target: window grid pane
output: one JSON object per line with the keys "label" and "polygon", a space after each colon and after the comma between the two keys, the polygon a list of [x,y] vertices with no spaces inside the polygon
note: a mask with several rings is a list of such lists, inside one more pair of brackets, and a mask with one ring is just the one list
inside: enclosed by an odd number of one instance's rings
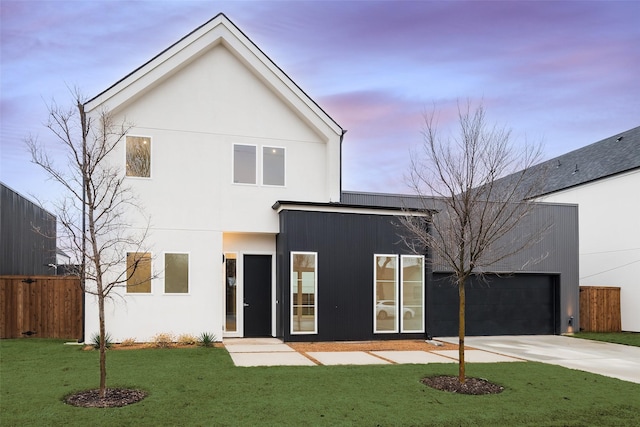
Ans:
{"label": "window grid pane", "polygon": [[285,186],[285,148],[270,147],[264,146],[262,151],[263,157],[263,185]]}
{"label": "window grid pane", "polygon": [[397,296],[398,281],[397,262],[397,255],[375,255],[375,276],[374,281],[375,303],[374,332],[397,332],[398,328],[397,309],[398,305]]}
{"label": "window grid pane", "polygon": [[234,144],[234,175],[233,179],[235,183],[252,184],[256,184],[256,146]]}
{"label": "window grid pane", "polygon": [[401,284],[402,304],[402,332],[424,332],[424,257],[418,256],[403,255],[401,258],[402,268],[402,280]]}
{"label": "window grid pane", "polygon": [[291,334],[310,333],[317,333],[316,301],[317,285],[317,276],[316,272],[317,266],[315,253],[291,253]]}
{"label": "window grid pane", "polygon": [[151,139],[147,137],[126,136],[126,176],[133,177],[150,177],[150,166],[151,160],[150,156],[151,146]]}
{"label": "window grid pane", "polygon": [[126,253],[127,285],[126,287],[127,293],[151,293],[151,253]]}
{"label": "window grid pane", "polygon": [[188,293],[189,269],[189,258],[188,254],[183,254],[165,253],[165,293]]}

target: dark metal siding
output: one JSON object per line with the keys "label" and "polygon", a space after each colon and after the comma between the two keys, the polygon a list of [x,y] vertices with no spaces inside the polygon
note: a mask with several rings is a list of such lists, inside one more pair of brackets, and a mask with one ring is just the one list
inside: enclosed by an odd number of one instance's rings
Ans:
{"label": "dark metal siding", "polygon": [[[579,326],[579,292],[578,209],[578,205],[540,203],[518,227],[512,231],[512,235],[505,236],[506,241],[515,241],[518,237],[548,224],[552,225],[540,242],[513,256],[508,258],[493,266],[489,271],[494,272],[547,274],[556,276],[559,283],[559,299],[558,308],[560,317],[559,324],[561,333],[569,332],[568,324],[569,318],[573,316],[573,326],[576,331]],[[435,258],[433,268],[434,273],[447,273],[448,269],[445,264]]]}
{"label": "dark metal siding", "polygon": [[[281,265],[277,283],[279,304],[278,335],[289,341],[363,340],[424,337],[424,334],[373,334],[374,307],[373,298],[373,278],[374,254],[410,254],[409,250],[400,242],[397,226],[393,222],[393,216],[327,212],[289,211],[285,210],[280,213],[280,234],[278,238],[278,260]],[[290,275],[290,254],[294,251],[318,252],[318,289],[317,302],[318,334],[291,335],[290,330],[290,295],[289,291]]]}
{"label": "dark metal siding", "polygon": [[0,275],[55,275],[55,270],[47,265],[56,263],[56,217],[45,210],[4,185],[0,183]]}
{"label": "dark metal siding", "polygon": [[[392,215],[300,211],[283,209],[280,214],[280,234],[277,239],[277,335],[288,341],[358,340],[410,338],[422,338],[425,334],[373,334],[373,254],[410,254],[398,235],[404,232]],[[469,334],[567,333],[569,316],[574,316],[574,328],[579,327],[578,308],[578,210],[576,205],[540,204],[530,217],[516,232],[525,233],[528,228],[548,223],[553,225],[540,243],[497,265],[493,271],[515,273],[513,278],[493,278],[494,291],[477,294],[472,289],[467,297],[467,304],[478,306],[471,311],[468,322]],[[318,252],[318,334],[290,335],[290,255],[291,251]],[[447,275],[446,267],[436,261],[433,266],[427,263],[426,281],[426,336],[457,335],[457,290],[438,287],[432,277],[439,278]],[[528,299],[541,299],[530,322],[526,317],[506,326],[504,318],[513,318],[528,305]],[[511,283],[525,288],[508,297],[510,291],[503,288]],[[488,302],[497,295],[502,306],[486,309]],[[445,302],[455,297],[455,304]],[[449,322],[455,318],[455,328]],[[476,321],[476,313],[483,313]],[[530,259],[543,258],[533,263]]]}

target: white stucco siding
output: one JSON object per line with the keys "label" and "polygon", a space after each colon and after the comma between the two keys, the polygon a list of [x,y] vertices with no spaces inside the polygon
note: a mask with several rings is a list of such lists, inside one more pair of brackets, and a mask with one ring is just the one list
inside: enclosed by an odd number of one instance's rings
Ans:
{"label": "white stucco siding", "polygon": [[[153,213],[154,225],[160,227],[208,228],[213,224],[221,230],[277,233],[277,217],[271,210],[272,203],[280,199],[311,201],[337,200],[334,193],[339,192],[339,176],[330,176],[329,162],[339,162],[339,135],[330,142],[313,129],[259,78],[222,45],[218,45],[206,53],[120,109],[119,116],[129,118],[135,125],[130,134],[152,137],[152,179],[128,179],[143,199],[146,208]],[[257,185],[233,185],[233,144],[255,145],[258,153]],[[261,186],[261,149],[266,146],[285,148],[286,164],[286,185],[282,187]],[[124,147],[119,157],[124,161]]]}
{"label": "white stucco siding", "polygon": [[[205,331],[214,333],[221,339],[225,305],[222,256],[224,252],[275,254],[275,236],[279,230],[278,215],[271,207],[277,200],[290,200],[320,202],[338,201],[340,196],[340,151],[341,129],[278,68],[224,17],[220,16],[194,32],[88,103],[87,110],[91,115],[103,108],[112,111],[116,124],[125,119],[133,124],[128,135],[149,137],[151,141],[151,176],[147,178],[126,178],[125,183],[137,194],[140,207],[150,216],[150,233],[145,244],[154,255],[153,268],[157,275],[150,295],[121,295],[107,310],[107,328],[115,340],[130,338],[145,341],[162,332],[198,334]],[[190,254],[190,286],[187,295],[165,295],[162,273],[163,254],[170,251]],[[256,184],[234,184],[233,168],[234,144],[256,146]],[[285,185],[271,186],[262,184],[263,147],[285,149]],[[88,298],[86,321],[88,339],[97,329],[97,308],[94,301]],[[110,161],[125,173],[125,141],[112,154]],[[145,225],[136,215],[130,215],[134,228]]]}
{"label": "white stucco siding", "polygon": [[[106,328],[116,343],[128,338],[133,338],[141,342],[149,342],[157,333],[187,334],[198,335],[203,332],[215,333],[219,340],[222,336],[222,306],[223,302],[221,281],[223,276],[221,257],[222,251],[222,233],[210,231],[187,232],[182,231],[153,230],[149,240],[152,257],[152,269],[155,277],[152,281],[151,294],[127,294],[124,287],[116,288],[105,309]],[[189,255],[189,288],[187,294],[165,294],[164,279],[164,253],[185,253]],[[98,330],[97,302],[94,296],[87,295],[85,322],[86,328],[85,338],[89,340]]]}
{"label": "white stucco siding", "polygon": [[578,203],[579,207],[579,238],[580,286],[613,286],[621,288],[621,313],[623,330],[640,332],[640,222],[639,218],[640,204],[640,171],[637,170],[545,196],[542,200],[549,202]]}

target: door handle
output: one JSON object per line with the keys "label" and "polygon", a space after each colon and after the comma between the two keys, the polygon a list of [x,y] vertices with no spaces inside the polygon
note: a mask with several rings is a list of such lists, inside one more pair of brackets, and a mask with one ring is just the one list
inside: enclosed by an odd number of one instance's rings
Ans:
{"label": "door handle", "polygon": [[244,303],[243,306],[245,307],[249,307],[249,304],[248,303]]}

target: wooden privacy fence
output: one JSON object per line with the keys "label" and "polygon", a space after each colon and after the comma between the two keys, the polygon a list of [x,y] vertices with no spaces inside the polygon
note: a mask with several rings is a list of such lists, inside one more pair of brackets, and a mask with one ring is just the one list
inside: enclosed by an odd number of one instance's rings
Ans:
{"label": "wooden privacy fence", "polygon": [[587,332],[618,332],[622,331],[621,324],[620,297],[620,287],[581,286],[579,302],[580,306],[580,330]]}
{"label": "wooden privacy fence", "polygon": [[53,338],[80,339],[82,335],[83,309],[83,292],[81,288],[79,278],[75,276],[0,276],[0,306],[2,310],[0,316],[0,338],[15,338],[33,336],[41,338]]}

